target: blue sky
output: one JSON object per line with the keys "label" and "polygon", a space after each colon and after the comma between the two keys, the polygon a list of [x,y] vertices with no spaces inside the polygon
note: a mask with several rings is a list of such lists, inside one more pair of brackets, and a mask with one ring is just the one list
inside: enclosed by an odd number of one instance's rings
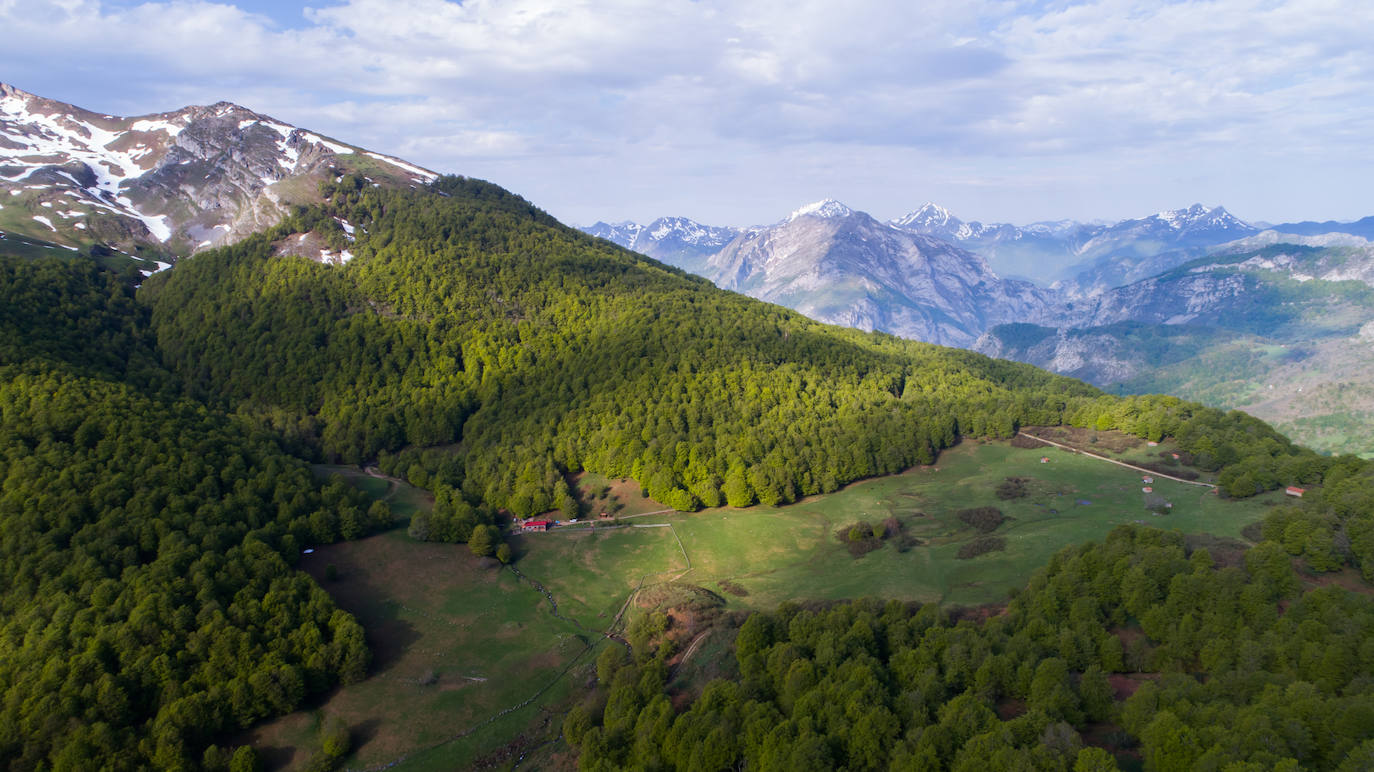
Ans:
{"label": "blue sky", "polygon": [[1374,213],[1368,182],[1374,177],[1374,4],[1361,0],[1153,0],[936,0],[925,2],[730,0],[355,0],[302,3],[97,0],[0,0],[0,27],[7,30],[0,56],[0,81],[102,112],[134,115],[227,99],[293,123],[427,166],[496,181],[572,223],[682,215],[718,225],[773,222],[800,204],[830,196],[886,219],[936,200],[966,219],[1023,223],[1043,219],[1121,219],[1201,201],[1252,220],[1353,219]]}

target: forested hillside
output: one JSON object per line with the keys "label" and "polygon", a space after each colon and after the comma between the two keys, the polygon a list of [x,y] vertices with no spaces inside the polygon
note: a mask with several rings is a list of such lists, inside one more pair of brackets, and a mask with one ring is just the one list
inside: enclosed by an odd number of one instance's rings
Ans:
{"label": "forested hillside", "polygon": [[[347,177],[329,189],[327,207],[302,211],[273,231],[230,248],[197,256],[144,286],[163,357],[200,398],[255,418],[332,457],[352,462],[375,458],[418,483],[457,487],[470,499],[529,516],[567,502],[566,474],[584,469],[638,479],[651,496],[677,508],[787,502],[861,478],[929,462],[959,436],[1010,437],[1018,425],[1078,421],[1150,435],[1173,434],[1191,426],[1212,470],[1250,456],[1268,472],[1257,491],[1297,478],[1289,459],[1306,456],[1258,422],[1167,399],[1112,400],[1076,381],[961,351],[821,325],[788,311],[715,289],[701,280],[562,226],[504,190],[470,180],[445,177],[429,192],[386,191]],[[354,259],[343,268],[273,256],[302,231],[343,240],[340,221],[355,227]]]}
{"label": "forested hillside", "polygon": [[1003,612],[984,622],[952,619],[936,604],[910,608],[896,602],[863,601],[817,609],[787,603],[774,614],[755,614],[740,629],[734,645],[739,680],[716,680],[686,709],[676,709],[665,692],[669,647],[642,646],[631,663],[620,649],[607,649],[598,663],[599,689],[564,722],[566,736],[581,749],[580,769],[920,770],[1117,770],[1111,750],[1155,770],[1365,770],[1374,764],[1374,599],[1331,587],[1300,594],[1286,553],[1274,542],[1255,547],[1238,563],[1218,563],[1206,549],[1187,550],[1181,535],[1122,526],[1102,544],[1065,548]]}
{"label": "forested hillside", "polygon": [[286,456],[272,440],[194,402],[173,397],[172,375],[158,368],[144,311],[134,301],[131,290],[84,260],[27,262],[0,258],[0,553],[0,759],[10,769],[176,769],[228,763],[228,754],[202,751],[218,734],[295,708],[309,694],[364,674],[369,657],[361,628],[310,579],[291,567],[303,547],[363,534],[391,520],[383,508],[368,510],[362,495],[337,483],[322,487],[302,461]]}

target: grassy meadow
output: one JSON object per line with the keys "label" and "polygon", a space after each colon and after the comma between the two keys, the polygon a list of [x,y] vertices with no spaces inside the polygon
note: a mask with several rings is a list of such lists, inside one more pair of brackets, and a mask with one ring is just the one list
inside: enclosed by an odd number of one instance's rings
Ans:
{"label": "grassy meadow", "polygon": [[[937,464],[850,485],[838,492],[785,506],[626,516],[663,509],[631,484],[586,474],[577,481],[584,492],[610,485],[610,496],[587,504],[592,513],[618,506],[619,520],[512,537],[520,573],[546,588],[558,605],[557,617],[547,597],[513,572],[478,562],[463,545],[416,543],[400,529],[354,542],[323,547],[301,563],[366,629],[375,659],[368,679],[337,690],[316,705],[257,728],[242,738],[258,747],[269,769],[301,769],[308,759],[325,716],[339,717],[353,729],[354,751],[345,766],[354,769],[439,770],[481,765],[496,768],[558,766],[560,720],[569,697],[591,678],[598,646],[612,645],[598,635],[613,624],[637,588],[699,585],[723,599],[726,611],[771,608],[784,600],[829,600],[868,596],[961,605],[998,603],[1065,544],[1099,539],[1120,523],[1137,523],[1234,538],[1282,497],[1274,493],[1244,501],[1224,501],[1209,489],[1156,478],[1152,490],[1174,505],[1166,516],[1148,511],[1140,473],[1056,448],[1015,449],[1008,442],[964,443],[941,454]],[[337,474],[375,498],[386,498],[402,518],[431,503],[424,491],[347,467],[318,467],[319,474]],[[835,535],[860,519],[876,525],[895,517],[911,538],[903,552],[892,538],[857,559]],[[958,550],[980,535],[958,519],[960,509],[997,507],[1007,519],[991,534],[1005,539],[1005,550],[959,560]],[[728,641],[713,633],[680,676],[685,681],[728,654]],[[1000,500],[996,489],[1009,477],[1022,478],[1025,496]],[[1115,455],[1148,457],[1142,448],[1124,447]]]}

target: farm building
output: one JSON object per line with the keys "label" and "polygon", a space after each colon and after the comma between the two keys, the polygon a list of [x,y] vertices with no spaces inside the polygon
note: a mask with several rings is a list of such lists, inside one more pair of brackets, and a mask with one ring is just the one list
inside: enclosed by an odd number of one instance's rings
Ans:
{"label": "farm building", "polygon": [[531,520],[522,523],[522,531],[526,532],[547,531],[552,525],[550,521],[544,520]]}
{"label": "farm building", "polygon": [[1149,476],[1142,477],[1142,482],[1146,484],[1151,484],[1154,482],[1153,477]]}
{"label": "farm building", "polygon": [[1302,498],[1306,491],[1306,489],[1294,486],[1290,486],[1285,489],[1286,495]]}
{"label": "farm building", "polygon": [[1142,492],[1147,493],[1152,493],[1153,491],[1152,487],[1148,486],[1146,486],[1142,488]]}

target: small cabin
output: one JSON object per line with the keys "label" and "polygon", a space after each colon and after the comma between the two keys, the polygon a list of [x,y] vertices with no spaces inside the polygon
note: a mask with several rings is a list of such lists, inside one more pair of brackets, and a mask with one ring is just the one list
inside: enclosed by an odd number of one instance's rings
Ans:
{"label": "small cabin", "polygon": [[549,530],[551,526],[551,522],[546,520],[531,520],[522,523],[522,532],[540,532]]}
{"label": "small cabin", "polygon": [[1142,482],[1146,484],[1152,484],[1154,480],[1152,476],[1146,476],[1142,478]]}
{"label": "small cabin", "polygon": [[1293,486],[1288,486],[1285,490],[1286,495],[1302,498],[1306,491],[1304,488]]}
{"label": "small cabin", "polygon": [[1146,486],[1142,488],[1142,492],[1147,493],[1151,493],[1153,492],[1153,488],[1149,486]]}
{"label": "small cabin", "polygon": [[1157,447],[1159,443],[1155,441],[1148,441],[1147,444],[1148,447]]}
{"label": "small cabin", "polygon": [[1049,462],[1049,456],[1045,456],[1040,459],[1040,463],[1044,464]]}

